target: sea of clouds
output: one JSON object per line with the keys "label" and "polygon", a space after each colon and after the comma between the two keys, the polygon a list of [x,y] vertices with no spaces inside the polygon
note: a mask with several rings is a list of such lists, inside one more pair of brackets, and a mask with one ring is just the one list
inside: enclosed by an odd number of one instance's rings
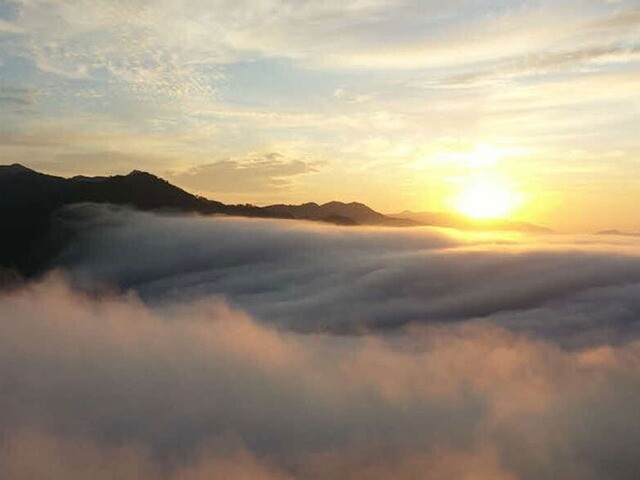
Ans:
{"label": "sea of clouds", "polygon": [[250,479],[413,479],[444,480],[635,479],[640,468],[640,417],[636,414],[640,391],[640,239],[616,237],[458,235],[430,228],[390,229],[339,227],[301,222],[151,214],[106,207],[82,206],[63,211],[57,228],[71,239],[44,277],[0,292],[0,478],[65,480],[125,478],[151,480]]}
{"label": "sea of clouds", "polygon": [[627,341],[640,333],[640,238],[607,236],[573,236],[455,235],[452,230],[428,228],[366,228],[338,227],[311,222],[149,214],[102,206],[85,206],[68,209],[59,220],[75,237],[57,259],[77,287],[87,289],[114,286],[121,291],[133,291],[151,306],[168,306],[218,295],[260,322],[299,332],[357,333],[395,329],[412,324],[451,324],[481,319],[574,346]]}

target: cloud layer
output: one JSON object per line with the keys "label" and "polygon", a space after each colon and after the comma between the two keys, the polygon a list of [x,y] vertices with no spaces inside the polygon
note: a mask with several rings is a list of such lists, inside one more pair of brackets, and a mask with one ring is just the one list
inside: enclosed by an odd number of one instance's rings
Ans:
{"label": "cloud layer", "polygon": [[137,478],[142,480],[223,478],[259,479],[485,479],[634,479],[639,467],[637,454],[640,426],[636,410],[640,384],[640,343],[567,351],[547,342],[530,339],[487,323],[452,327],[415,327],[391,335],[335,336],[275,331],[219,300],[211,299],[153,310],[131,295],[83,295],[71,290],[64,280],[56,276],[0,295],[0,431],[0,477],[7,479]]}
{"label": "cloud layer", "polygon": [[57,219],[57,235],[69,235],[72,241],[58,259],[61,269],[39,280],[0,292],[0,477],[9,480],[46,477],[52,480],[131,478],[145,480],[254,479],[459,479],[533,480],[556,477],[571,480],[632,480],[640,468],[637,399],[640,392],[640,341],[637,334],[639,251],[634,237],[461,237],[433,229],[358,229],[299,222],[151,214],[87,205],[68,209]]}
{"label": "cloud layer", "polygon": [[152,305],[187,301],[219,294],[252,314],[256,319],[299,331],[357,332],[361,330],[395,328],[414,323],[455,323],[482,319],[575,346],[621,341],[637,336],[640,286],[640,250],[634,238],[601,237],[516,237],[456,236],[438,229],[363,229],[339,228],[303,222],[158,215],[89,206],[67,210],[60,218],[60,224],[81,232],[58,259],[78,285],[115,285],[124,290],[133,290]]}

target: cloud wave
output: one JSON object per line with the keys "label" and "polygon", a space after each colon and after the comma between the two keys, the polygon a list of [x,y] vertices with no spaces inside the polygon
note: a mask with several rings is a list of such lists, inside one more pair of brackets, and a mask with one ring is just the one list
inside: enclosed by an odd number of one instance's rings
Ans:
{"label": "cloud wave", "polygon": [[487,323],[440,327],[415,326],[395,333],[359,336],[305,335],[272,329],[216,299],[152,309],[133,295],[83,295],[72,289],[57,275],[0,296],[0,378],[3,394],[0,398],[0,477],[5,478],[130,478],[149,479],[253,478],[276,479],[388,478],[601,479],[632,479],[640,466],[637,455],[640,426],[636,411],[640,382],[640,342],[570,351]]}
{"label": "cloud wave", "polygon": [[216,479],[310,480],[349,479],[458,479],[534,480],[553,477],[572,480],[632,480],[639,469],[640,421],[636,413],[640,384],[640,339],[637,334],[639,246],[633,237],[463,237],[435,229],[357,229],[291,221],[271,221],[143,213],[107,207],[83,206],[67,209],[58,219],[57,235],[71,234],[71,243],[59,258],[59,271],[0,292],[0,478],[187,480]]}
{"label": "cloud wave", "polygon": [[313,223],[158,215],[87,206],[66,211],[60,223],[84,232],[58,258],[78,284],[115,285],[124,290],[133,290],[149,303],[184,302],[212,295],[222,295],[260,320],[300,331],[356,332],[364,329],[391,328],[413,323],[448,323],[481,319],[569,344],[609,343],[635,337],[638,332],[637,313],[640,309],[640,248],[634,238],[584,237],[510,237],[456,236],[438,229],[360,229],[331,227]]}

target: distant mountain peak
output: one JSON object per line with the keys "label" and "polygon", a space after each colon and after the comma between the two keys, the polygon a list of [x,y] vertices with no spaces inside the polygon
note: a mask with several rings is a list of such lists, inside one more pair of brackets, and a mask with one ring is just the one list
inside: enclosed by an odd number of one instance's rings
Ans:
{"label": "distant mountain peak", "polygon": [[362,207],[371,208],[366,205],[362,203],[353,201],[354,202],[345,202],[333,200],[322,205],[323,207],[336,206],[345,207],[343,206],[358,207]]}
{"label": "distant mountain peak", "polygon": [[352,225],[407,226],[417,225],[413,221],[388,217],[374,210],[365,204],[357,202],[353,202],[347,203],[339,201],[331,201],[321,205],[311,202],[299,205],[287,205],[281,204],[268,206],[264,208],[275,214],[301,219],[330,222],[342,225]]}
{"label": "distant mountain peak", "polygon": [[73,181],[84,182],[102,182],[107,180],[111,177],[101,176],[93,176],[78,175],[74,176],[69,179]]}
{"label": "distant mountain peak", "polygon": [[427,212],[415,212],[406,210],[400,213],[390,215],[394,217],[414,220],[426,226],[432,226],[448,228],[453,228],[458,230],[475,231],[509,231],[527,233],[551,233],[554,231],[546,227],[523,221],[506,219],[476,219],[470,218],[458,213],[452,212],[435,211]]}
{"label": "distant mountain peak", "polygon": [[129,173],[130,174],[111,177],[111,179],[129,182],[139,183],[158,186],[162,185],[163,189],[169,186],[174,189],[184,191],[176,186],[171,184],[166,180],[158,176],[148,172],[139,170],[134,170]]}
{"label": "distant mountain peak", "polygon": [[16,173],[37,173],[33,170],[28,168],[23,165],[18,163],[7,165],[0,165],[0,172],[9,174]]}
{"label": "distant mountain peak", "polygon": [[156,179],[160,178],[148,172],[143,171],[135,169],[125,176],[128,177],[144,177]]}
{"label": "distant mountain peak", "polygon": [[46,235],[55,211],[69,205],[83,203],[109,204],[150,211],[166,211],[196,213],[206,215],[222,214],[249,217],[278,218],[293,218],[286,215],[276,215],[265,209],[250,205],[230,205],[196,196],[151,173],[135,170],[128,174],[103,177],[78,176],[70,178],[57,177],[32,170],[19,164],[0,166],[0,228],[0,234],[5,248],[0,250],[0,267],[16,268],[32,275],[42,266],[48,253],[37,254],[36,248],[56,248],[46,244]]}

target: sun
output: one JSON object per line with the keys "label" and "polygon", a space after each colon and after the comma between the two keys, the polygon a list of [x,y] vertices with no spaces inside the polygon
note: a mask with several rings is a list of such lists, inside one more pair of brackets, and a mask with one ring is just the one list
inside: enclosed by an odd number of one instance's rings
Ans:
{"label": "sun", "polygon": [[473,219],[494,219],[506,217],[515,210],[519,202],[518,195],[508,188],[499,182],[489,179],[478,179],[465,183],[458,196],[455,202],[455,210]]}

